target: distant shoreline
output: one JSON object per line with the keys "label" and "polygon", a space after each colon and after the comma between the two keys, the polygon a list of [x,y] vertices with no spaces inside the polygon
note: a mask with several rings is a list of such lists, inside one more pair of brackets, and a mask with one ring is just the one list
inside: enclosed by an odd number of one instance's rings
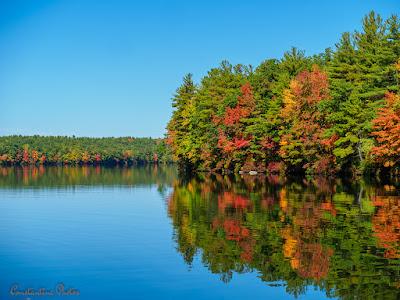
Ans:
{"label": "distant shoreline", "polygon": [[148,163],[166,163],[172,161],[168,146],[163,139],[124,137],[114,138],[112,137],[100,138],[53,136],[23,136],[13,135],[13,136],[0,136],[0,165],[110,165],[130,165]]}

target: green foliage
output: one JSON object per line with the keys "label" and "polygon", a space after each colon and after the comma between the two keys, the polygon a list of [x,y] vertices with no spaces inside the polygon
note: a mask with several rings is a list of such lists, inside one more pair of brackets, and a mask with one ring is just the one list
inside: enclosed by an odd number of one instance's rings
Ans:
{"label": "green foliage", "polygon": [[332,60],[327,69],[331,80],[331,91],[333,102],[330,111],[330,119],[333,124],[332,134],[336,134],[340,137],[336,142],[334,152],[338,159],[339,164],[349,164],[358,165],[363,164],[374,141],[370,135],[372,128],[372,121],[376,116],[377,110],[382,106],[385,93],[389,90],[398,90],[397,76],[395,70],[395,64],[399,57],[398,49],[400,41],[398,33],[400,24],[395,16],[390,17],[385,23],[376,13],[372,12],[363,18],[363,27],[361,32],[356,32],[352,35],[345,33],[337,47]]}
{"label": "green foliage", "polygon": [[147,162],[166,162],[171,161],[171,156],[169,148],[163,139],[123,137],[115,138],[98,138],[51,136],[15,136],[0,136],[0,164],[129,164]]}
{"label": "green foliage", "polygon": [[[376,141],[373,133],[373,123],[378,111],[384,104],[384,95],[388,92],[399,93],[400,53],[400,23],[396,15],[383,20],[377,13],[371,12],[362,20],[362,31],[344,33],[334,49],[328,48],[321,54],[307,57],[303,51],[293,48],[284,54],[281,60],[268,59],[254,69],[250,66],[232,65],[225,61],[217,68],[211,69],[197,87],[187,75],[172,102],[175,110],[168,126],[168,141],[177,160],[197,170],[254,170],[261,171],[278,169],[276,163],[284,163],[287,170],[306,170],[313,173],[333,173],[339,170],[354,169],[363,170],[372,165],[371,151]],[[244,114],[239,103],[243,88],[249,83],[254,103],[250,111]],[[319,100],[308,108],[309,103],[303,99],[307,93]],[[291,113],[285,113],[287,101],[299,104]],[[227,117],[235,119],[234,131],[223,124]],[[313,75],[314,67],[322,71],[319,76]],[[320,97],[315,93],[324,90],[324,97]],[[304,81],[307,76],[312,79]]]}

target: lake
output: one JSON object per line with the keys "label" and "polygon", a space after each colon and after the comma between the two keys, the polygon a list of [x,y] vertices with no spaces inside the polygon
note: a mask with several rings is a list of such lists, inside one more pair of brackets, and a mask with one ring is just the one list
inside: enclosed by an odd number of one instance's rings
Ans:
{"label": "lake", "polygon": [[322,299],[326,298],[347,299],[399,299],[400,293],[400,182],[393,182],[330,180],[322,178],[289,179],[276,176],[242,176],[226,177],[218,175],[202,174],[195,177],[180,177],[174,167],[149,166],[122,168],[82,167],[46,167],[0,168],[0,299],[243,299],[250,296],[255,299]]}

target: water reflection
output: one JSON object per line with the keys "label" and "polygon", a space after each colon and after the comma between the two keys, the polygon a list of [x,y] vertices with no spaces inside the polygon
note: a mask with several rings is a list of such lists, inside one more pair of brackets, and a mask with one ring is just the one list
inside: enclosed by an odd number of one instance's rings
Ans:
{"label": "water reflection", "polygon": [[17,189],[24,188],[68,188],[76,186],[128,186],[171,185],[177,175],[177,171],[175,167],[171,166],[166,166],[160,167],[156,165],[147,165],[139,167],[112,167],[110,168],[98,166],[74,166],[52,167],[46,167],[42,166],[6,167],[0,167],[0,188],[13,188]]}
{"label": "water reflection", "polygon": [[293,182],[277,177],[252,177],[248,176],[232,178],[206,175],[201,177],[176,181],[168,203],[168,211],[174,227],[174,237],[177,247],[187,264],[191,265],[196,255],[200,256],[203,263],[213,273],[220,274],[222,280],[228,283],[234,274],[254,271],[258,272],[260,279],[270,284],[284,284],[288,293],[296,296],[305,293],[306,287],[312,285],[325,291],[328,297],[339,297],[345,299],[398,299],[400,295],[400,203],[399,188],[394,185],[381,185],[361,183],[351,184],[336,180],[327,180],[322,178]]}
{"label": "water reflection", "polygon": [[[313,286],[325,292],[327,296],[348,299],[400,299],[400,184],[395,182],[391,184],[358,182],[348,182],[323,178],[290,180],[277,176],[266,177],[238,176],[233,178],[207,174],[193,178],[178,177],[175,167],[146,166],[141,168],[61,167],[0,168],[0,189],[41,189],[107,186],[156,186],[167,203],[168,214],[174,229],[174,242],[179,253],[188,265],[195,265],[195,257],[199,257],[211,273],[219,274],[222,281],[230,282],[235,273],[257,272],[260,280],[271,286],[283,286],[289,294],[296,296],[306,294],[308,286]],[[159,249],[170,249],[170,245],[160,233],[168,226],[166,222],[154,225],[157,233],[152,237],[160,242]],[[152,216],[128,218],[123,225],[132,224],[131,228],[150,227],[141,223]],[[117,201],[114,208],[108,206],[107,211],[99,211],[100,216],[108,215],[108,209],[119,212],[118,217],[131,210]],[[130,242],[129,236],[133,236],[132,242],[136,242],[137,235],[126,229],[127,238],[114,246],[126,247]],[[132,256],[127,255],[120,265],[115,265],[115,271],[132,262]],[[159,264],[151,271],[156,274],[167,263],[159,256]],[[16,204],[11,200],[3,204],[13,213]],[[159,221],[159,206],[148,208]],[[147,206],[139,197],[135,204],[136,209]],[[109,195],[117,199],[125,194],[119,190]],[[73,208],[78,212],[83,209],[87,199]],[[179,281],[189,274],[185,271],[174,279]],[[93,227],[93,234],[100,234],[104,228]],[[85,223],[90,214],[85,214],[85,218],[74,220]],[[143,236],[142,244],[148,244],[150,237]],[[59,220],[53,220],[61,228],[66,225]],[[39,205],[37,209],[51,210],[53,208]],[[72,205],[70,201],[61,202],[67,208]],[[86,225],[90,227],[98,219],[94,218]],[[149,254],[149,262],[158,260]],[[106,234],[103,243],[110,245]],[[151,198],[153,194],[149,192],[142,195]],[[16,218],[17,224],[26,220]],[[29,235],[40,234],[34,230]],[[122,225],[117,218],[115,224]],[[7,241],[4,231],[2,238]],[[35,221],[28,218],[26,222]],[[88,196],[81,194],[82,199]]]}

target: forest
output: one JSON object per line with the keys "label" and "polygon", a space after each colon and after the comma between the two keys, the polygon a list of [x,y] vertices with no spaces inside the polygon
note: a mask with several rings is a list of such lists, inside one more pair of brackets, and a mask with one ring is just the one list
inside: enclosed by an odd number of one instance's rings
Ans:
{"label": "forest", "polygon": [[246,172],[250,171],[276,173],[336,174],[341,173],[359,174],[368,172],[398,174],[400,169],[400,96],[399,92],[400,68],[400,23],[397,15],[384,19],[373,11],[363,18],[360,31],[345,32],[334,46],[317,55],[306,56],[304,51],[294,48],[283,54],[282,59],[267,59],[255,68],[250,65],[233,65],[226,61],[209,71],[197,85],[190,74],[186,75],[172,100],[173,114],[167,126],[167,142],[171,147],[174,158],[184,167],[191,170],[229,172]]}
{"label": "forest", "polygon": [[0,165],[87,165],[91,164],[98,165],[127,165],[148,163],[171,162],[171,157],[169,148],[163,139],[124,137],[112,138],[114,137],[98,138],[55,136],[15,136],[4,136],[0,137]]}

